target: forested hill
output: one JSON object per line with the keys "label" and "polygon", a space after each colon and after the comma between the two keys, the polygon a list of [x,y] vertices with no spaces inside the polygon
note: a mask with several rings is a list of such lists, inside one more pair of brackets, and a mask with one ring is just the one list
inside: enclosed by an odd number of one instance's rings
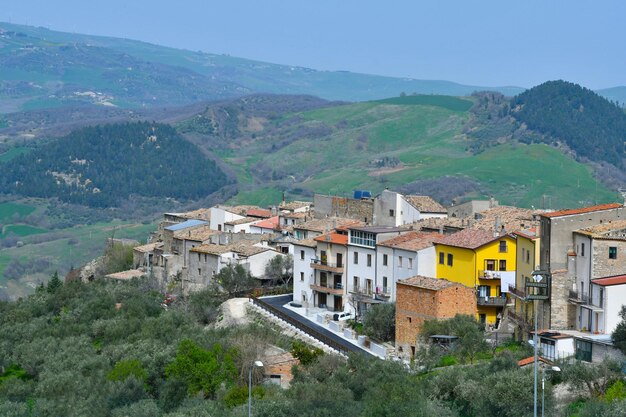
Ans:
{"label": "forested hill", "polygon": [[131,195],[150,197],[169,197],[181,200],[191,200],[205,197],[228,183],[226,174],[212,161],[208,159],[193,145],[180,136],[171,126],[161,124],[141,122],[137,123],[113,124],[80,129],[63,138],[48,143],[32,151],[0,164],[0,192],[39,197],[57,197],[64,201],[99,207],[115,206]]}
{"label": "forested hill", "polygon": [[580,156],[595,161],[607,161],[623,169],[624,143],[626,136],[626,115],[618,105],[605,99],[588,89],[566,81],[549,81],[533,88],[515,97],[512,102],[512,115],[533,130],[552,137],[565,143]]}

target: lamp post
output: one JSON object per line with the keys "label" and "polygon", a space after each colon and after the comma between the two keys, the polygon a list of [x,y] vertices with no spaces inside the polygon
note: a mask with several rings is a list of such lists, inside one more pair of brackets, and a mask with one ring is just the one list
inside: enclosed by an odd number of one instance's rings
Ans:
{"label": "lamp post", "polygon": [[264,366],[262,362],[257,360],[253,364],[249,366],[249,375],[248,406],[248,416],[250,417],[252,416],[251,409],[251,398],[252,398],[251,394],[252,388],[252,371],[253,367],[262,367]]}
{"label": "lamp post", "polygon": [[[537,417],[537,402],[538,380],[538,322],[537,299],[534,299],[534,335],[533,337],[534,355],[534,417]],[[538,283],[542,281],[543,277],[539,271],[534,271],[532,274],[534,282]]]}
{"label": "lamp post", "polygon": [[[545,370],[542,369],[542,409],[541,416],[544,417],[545,407]],[[550,371],[559,372],[562,370],[557,366],[552,366]]]}

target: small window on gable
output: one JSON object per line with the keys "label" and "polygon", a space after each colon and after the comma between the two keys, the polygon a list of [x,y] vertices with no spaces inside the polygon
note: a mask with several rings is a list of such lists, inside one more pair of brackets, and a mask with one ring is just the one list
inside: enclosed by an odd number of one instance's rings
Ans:
{"label": "small window on gable", "polygon": [[304,250],[301,250],[300,253],[300,259],[303,260],[304,260],[305,256],[305,254]]}
{"label": "small window on gable", "polygon": [[617,257],[617,247],[609,247],[609,259],[616,259]]}
{"label": "small window on gable", "polygon": [[448,252],[447,259],[447,265],[449,266],[453,266],[453,254],[449,253]]}
{"label": "small window on gable", "polygon": [[442,266],[445,262],[445,256],[444,252],[439,252],[439,264],[442,264]]}
{"label": "small window on gable", "polygon": [[389,210],[389,215],[390,217],[394,217],[395,215],[395,211],[392,209]]}

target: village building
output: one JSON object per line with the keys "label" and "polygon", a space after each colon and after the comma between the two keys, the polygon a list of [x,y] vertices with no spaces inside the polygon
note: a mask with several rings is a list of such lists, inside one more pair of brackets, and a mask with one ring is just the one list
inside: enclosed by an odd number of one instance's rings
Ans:
{"label": "village building", "polygon": [[451,318],[458,314],[466,314],[475,317],[477,312],[475,292],[474,288],[465,286],[461,284],[443,279],[419,276],[414,276],[397,282],[396,319],[396,347],[398,355],[405,358],[414,356],[419,334],[424,321],[429,320]]}

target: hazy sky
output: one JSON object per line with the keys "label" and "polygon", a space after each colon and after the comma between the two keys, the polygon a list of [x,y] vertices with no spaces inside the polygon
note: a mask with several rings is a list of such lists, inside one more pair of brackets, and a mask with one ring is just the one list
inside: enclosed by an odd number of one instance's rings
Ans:
{"label": "hazy sky", "polygon": [[550,79],[566,79],[594,89],[626,84],[626,59],[624,19],[626,15],[626,2],[618,0],[430,0],[426,1],[320,0],[166,0],[1,0],[0,21],[47,27],[54,30],[123,37],[164,45],[326,70],[341,70],[422,79],[440,79],[475,85],[490,86],[512,85],[529,87]]}

